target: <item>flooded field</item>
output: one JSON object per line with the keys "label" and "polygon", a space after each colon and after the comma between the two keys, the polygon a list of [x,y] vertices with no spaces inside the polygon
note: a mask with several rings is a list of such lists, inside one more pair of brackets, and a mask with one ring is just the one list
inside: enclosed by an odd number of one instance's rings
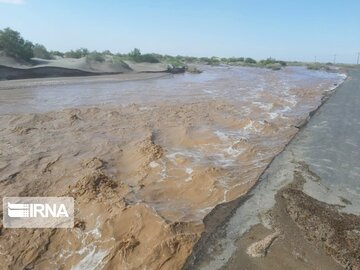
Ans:
{"label": "flooded field", "polygon": [[[186,74],[146,80],[125,82],[89,80],[63,84],[60,80],[40,83],[0,82],[0,196],[73,196],[76,202],[76,228],[72,230],[0,230],[3,236],[0,240],[0,268],[34,267],[47,270],[53,262],[65,269],[90,269],[95,268],[112,269],[116,266],[122,269],[135,269],[147,267],[151,269],[180,269],[203,230],[203,218],[218,204],[236,199],[250,189],[270,162],[298,131],[298,127],[319,104],[325,93],[335,88],[344,78],[342,74],[308,70],[302,67],[289,67],[279,71],[254,68],[207,67],[202,74]],[[29,248],[28,242],[37,243]],[[38,245],[47,247],[39,251]]]}

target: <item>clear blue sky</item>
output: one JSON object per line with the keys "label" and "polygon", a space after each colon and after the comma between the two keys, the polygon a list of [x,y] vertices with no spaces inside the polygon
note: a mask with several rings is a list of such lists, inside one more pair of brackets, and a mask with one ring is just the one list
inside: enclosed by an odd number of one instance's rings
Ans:
{"label": "clear blue sky", "polygon": [[99,51],[107,49],[116,52],[128,52],[136,46],[143,52],[157,52],[163,54],[205,56],[249,56],[259,59],[271,56],[279,59],[313,61],[315,56],[321,61],[332,61],[333,55],[337,53],[337,61],[346,62],[356,62],[356,54],[360,49],[360,0],[249,0],[140,0],[117,1],[105,0],[0,0],[0,28],[10,27],[20,32],[28,40],[45,45],[50,50],[68,50],[83,47]]}

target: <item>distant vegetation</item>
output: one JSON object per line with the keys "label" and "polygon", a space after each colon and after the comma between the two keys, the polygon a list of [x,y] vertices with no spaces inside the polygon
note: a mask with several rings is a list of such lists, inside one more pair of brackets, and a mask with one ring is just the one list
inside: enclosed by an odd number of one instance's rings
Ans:
{"label": "distant vegetation", "polygon": [[86,61],[90,62],[93,61],[99,62],[103,62],[107,59],[105,59],[105,55],[101,53],[95,51],[93,52],[92,52],[86,55]]}
{"label": "distant vegetation", "polygon": [[[21,37],[20,33],[9,28],[0,30],[0,51],[4,52],[8,55],[28,62],[33,57],[45,59],[68,58],[85,58],[87,62],[98,62],[111,61],[119,64],[126,65],[125,61],[132,61],[138,63],[164,63],[169,65],[169,68],[178,68],[187,67],[187,70],[195,73],[201,72],[193,67],[188,68],[188,64],[192,63],[209,65],[219,65],[223,64],[241,66],[250,66],[266,68],[274,70],[279,70],[287,65],[304,65],[304,63],[298,62],[286,62],[270,58],[258,61],[252,58],[246,57],[232,57],[228,58],[210,57],[200,57],[161,55],[162,54],[150,53],[142,54],[139,48],[134,48],[131,52],[123,54],[119,53],[113,53],[108,50],[101,52],[94,51],[90,52],[87,48],[82,48],[65,52],[55,51],[48,51],[45,46],[28,41]],[[318,63],[307,64],[307,69],[320,70],[329,70],[331,63],[324,64]]]}
{"label": "distant vegetation", "polygon": [[287,65],[288,64],[284,61],[280,61],[272,58],[267,58],[269,59],[259,61],[259,64],[267,68],[274,70],[279,70],[283,67]]}
{"label": "distant vegetation", "polygon": [[329,63],[325,64],[319,63],[309,63],[311,64],[307,64],[307,68],[311,70],[330,70],[330,66],[333,64]]}
{"label": "distant vegetation", "polygon": [[44,45],[39,44],[35,44],[33,48],[33,53],[34,57],[38,58],[47,59],[52,59],[53,57],[47,50]]}
{"label": "distant vegetation", "polygon": [[187,72],[197,74],[199,74],[203,72],[195,66],[187,66],[186,69]]}
{"label": "distant vegetation", "polygon": [[160,62],[158,58],[155,55],[151,54],[141,54],[140,49],[136,48],[135,49],[131,51],[128,55],[124,55],[124,59],[132,60],[132,61],[140,63],[141,62],[155,63],[159,63]]}
{"label": "distant vegetation", "polygon": [[64,53],[64,57],[67,58],[76,58],[78,59],[86,56],[90,53],[88,49],[84,48],[79,48],[81,49],[74,50],[76,51],[72,50]]}
{"label": "distant vegetation", "polygon": [[255,60],[251,58],[245,58],[244,62],[248,64],[256,64],[257,63],[256,60]]}
{"label": "distant vegetation", "polygon": [[64,57],[64,53],[59,51],[50,51],[50,55],[55,58],[58,57]]}

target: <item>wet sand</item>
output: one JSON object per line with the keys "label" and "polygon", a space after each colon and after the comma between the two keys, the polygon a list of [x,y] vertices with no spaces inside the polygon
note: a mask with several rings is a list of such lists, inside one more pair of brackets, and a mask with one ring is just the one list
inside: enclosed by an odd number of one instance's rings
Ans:
{"label": "wet sand", "polygon": [[310,112],[316,108],[325,94],[344,78],[334,73],[312,72],[299,68],[290,68],[277,72],[262,69],[221,67],[208,69],[201,75],[188,74],[153,80],[103,84],[49,85],[33,84],[21,89],[0,90],[1,115],[0,120],[0,147],[0,196],[73,196],[76,202],[76,228],[72,230],[13,230],[0,228],[0,267],[5,269],[31,267],[44,270],[59,264],[63,269],[145,269],[181,269],[204,229],[203,220],[217,205],[235,200],[249,191],[272,160],[293,137]]}

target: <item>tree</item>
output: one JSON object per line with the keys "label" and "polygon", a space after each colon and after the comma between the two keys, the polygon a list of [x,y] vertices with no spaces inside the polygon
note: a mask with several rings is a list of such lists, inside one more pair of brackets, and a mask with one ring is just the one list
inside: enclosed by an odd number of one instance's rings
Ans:
{"label": "tree", "polygon": [[113,54],[110,50],[106,50],[101,53],[103,55],[113,55]]}
{"label": "tree", "polygon": [[143,62],[154,63],[158,63],[160,62],[156,55],[154,54],[141,54],[140,49],[136,48],[135,48],[128,54],[128,58],[130,58],[130,60],[137,62]]}
{"label": "tree", "polygon": [[87,56],[89,54],[89,50],[85,48],[80,48],[75,51],[71,50],[71,51],[65,53],[64,56],[67,58],[81,58]]}
{"label": "tree", "polygon": [[5,28],[4,30],[0,30],[0,50],[3,50],[7,54],[14,57],[18,57],[22,59],[27,61],[31,59],[33,56],[33,49],[34,45],[30,42],[25,40],[21,37],[20,33],[9,28]]}
{"label": "tree", "polygon": [[256,64],[257,63],[256,60],[255,60],[251,58],[247,58],[243,61],[246,63],[251,64]]}
{"label": "tree", "polygon": [[52,57],[56,56],[60,57],[64,57],[64,53],[59,51],[51,51],[50,54]]}
{"label": "tree", "polygon": [[34,57],[39,58],[46,59],[50,59],[52,58],[51,55],[43,45],[39,44],[35,44],[33,50]]}
{"label": "tree", "polygon": [[135,48],[129,53],[129,57],[130,56],[135,59],[140,57],[141,55],[140,49],[136,48]]}
{"label": "tree", "polygon": [[86,56],[86,61],[91,62],[104,62],[105,60],[105,58],[103,54],[96,51],[94,51],[92,52]]}

